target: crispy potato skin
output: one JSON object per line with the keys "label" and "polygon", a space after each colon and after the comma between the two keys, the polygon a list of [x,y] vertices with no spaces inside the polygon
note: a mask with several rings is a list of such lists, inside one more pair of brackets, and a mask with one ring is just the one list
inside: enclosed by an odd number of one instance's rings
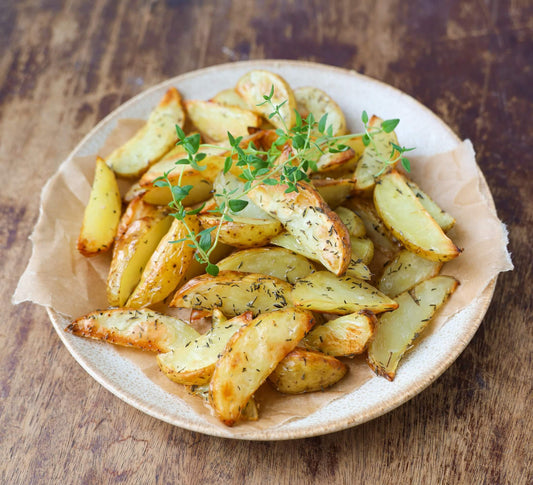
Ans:
{"label": "crispy potato skin", "polygon": [[318,254],[323,265],[329,270],[338,275],[343,274],[350,263],[351,257],[351,250],[349,234],[345,226],[337,215],[328,206],[319,194],[309,183],[297,183],[298,192],[285,193],[287,186],[283,184],[273,186],[259,185],[251,190],[248,195],[253,202],[267,212],[278,219],[292,235],[300,241],[302,245],[307,246]]}
{"label": "crispy potato skin", "polygon": [[296,348],[288,354],[284,358],[270,375],[268,379],[275,389],[285,394],[298,394],[323,390],[335,384],[344,377],[348,369],[344,363],[332,356],[326,355],[317,351],[300,348]]}
{"label": "crispy potato skin", "polygon": [[293,350],[304,335],[312,328],[314,321],[312,313],[292,308],[288,308],[280,311],[262,314],[240,329],[229,341],[223,354],[217,362],[210,384],[209,398],[215,412],[224,424],[230,426],[234,425],[239,418],[245,405],[253,394],[288,353]]}
{"label": "crispy potato skin", "polygon": [[75,335],[104,341],[118,345],[130,347],[153,352],[168,352],[177,344],[193,340],[199,336],[198,332],[181,320],[146,309],[140,310],[125,308],[92,312],[73,321],[65,330]]}
{"label": "crispy potato skin", "polygon": [[119,222],[121,210],[121,200],[118,186],[113,171],[108,168],[103,159],[97,156],[95,176],[88,203],[85,210],[83,221],[79,236],[77,242],[77,248],[79,252],[85,256],[92,256],[110,249],[114,240]]}

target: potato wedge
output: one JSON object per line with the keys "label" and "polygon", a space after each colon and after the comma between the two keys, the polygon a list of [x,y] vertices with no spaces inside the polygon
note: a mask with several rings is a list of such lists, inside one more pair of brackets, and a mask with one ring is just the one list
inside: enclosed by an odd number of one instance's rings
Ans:
{"label": "potato wedge", "polygon": [[327,113],[327,118],[326,127],[331,126],[332,136],[344,135],[346,132],[346,122],[344,114],[336,102],[325,92],[315,87],[301,87],[294,90],[294,95],[298,111],[303,118],[306,118],[312,113],[316,123]]}
{"label": "potato wedge", "polygon": [[107,282],[107,297],[110,305],[123,307],[131,293],[138,283],[145,266],[162,238],[167,233],[172,221],[172,217],[167,215],[166,211],[160,209],[151,217],[145,217],[134,221],[120,239],[116,241]]}
{"label": "potato wedge", "polygon": [[258,115],[249,110],[234,106],[228,106],[210,101],[189,100],[185,102],[185,107],[189,118],[205,139],[215,142],[227,140],[229,131],[234,137],[243,136],[247,136],[249,127],[258,128],[261,124],[261,120]]}
{"label": "potato wedge", "polygon": [[[244,421],[257,421],[259,417],[259,411],[258,406],[255,400],[252,396],[246,404],[241,414],[240,419]],[[188,386],[188,390],[190,393],[203,399],[204,401],[209,402],[209,384],[205,384],[203,385],[198,385]]]}
{"label": "potato wedge", "polygon": [[361,218],[351,210],[342,206],[338,206],[334,211],[339,217],[343,223],[346,227],[350,236],[357,238],[363,238],[366,234],[366,230],[363,222]]}
{"label": "potato wedge", "polygon": [[314,265],[304,257],[296,253],[280,247],[267,247],[263,248],[255,248],[236,252],[219,262],[218,266],[221,271],[229,270],[263,274],[272,276],[286,281],[292,284],[297,280],[305,277],[315,270]]}
{"label": "potato wedge", "polygon": [[77,242],[77,250],[85,256],[92,256],[110,249],[114,240],[119,222],[122,205],[118,185],[114,174],[100,157],[97,157],[95,175],[87,206],[86,206],[81,229]]}
{"label": "potato wedge", "polygon": [[378,289],[388,296],[392,298],[410,289],[419,283],[434,276],[438,275],[443,264],[442,262],[431,261],[421,257],[407,250],[401,250],[385,267],[382,275],[378,283]]}
{"label": "potato wedge", "polygon": [[[373,136],[374,143],[367,146],[357,164],[354,175],[356,182],[355,187],[356,191],[362,195],[369,197],[372,193],[377,179],[394,168],[395,164],[385,165],[379,158],[389,159],[393,148],[392,143],[398,145],[398,140],[394,131],[390,133],[382,132]],[[373,115],[368,124],[369,127],[381,127],[382,119]]]}
{"label": "potato wedge", "polygon": [[107,165],[118,175],[124,177],[137,177],[168,152],[177,140],[175,125],[183,127],[185,117],[180,94],[173,86],[167,92],[157,107],[153,110],[144,126],[126,143],[114,151],[106,160]]}
{"label": "potato wedge", "polygon": [[346,166],[354,157],[355,153],[352,149],[348,149],[340,152],[336,152],[332,153],[327,151],[320,156],[317,161],[317,172],[328,174],[333,171],[337,171]]}
{"label": "potato wedge", "polygon": [[260,274],[231,271],[220,271],[216,277],[207,274],[193,279],[183,286],[175,295],[171,303],[172,307],[191,308],[206,310],[211,310],[217,307],[226,315],[231,316],[239,315],[251,310],[255,315],[276,310],[287,306],[292,288],[290,284],[277,278]]}
{"label": "potato wedge", "polygon": [[374,246],[372,242],[369,238],[359,238],[351,236],[350,238],[352,250],[352,259],[359,260],[368,265],[372,261],[374,254]]}
{"label": "potato wedge", "polygon": [[164,315],[148,309],[137,310],[126,308],[120,308],[102,311],[96,311],[75,320],[64,329],[75,335],[104,341],[118,345],[132,347],[143,350],[166,353],[176,346],[183,345],[196,339],[200,334],[188,324],[177,318]]}
{"label": "potato wedge", "polygon": [[347,200],[344,205],[355,212],[363,222],[368,238],[383,252],[387,254],[393,254],[400,249],[392,234],[382,222],[375,209],[372,201],[362,199],[354,197]]}
{"label": "potato wedge", "polygon": [[417,184],[410,180],[406,180],[407,185],[409,186],[416,196],[421,204],[439,225],[444,232],[445,232],[452,228],[455,224],[455,219],[448,213],[439,207]]}
{"label": "potato wedge", "polygon": [[458,256],[461,252],[457,247],[444,233],[440,227],[424,208],[412,190],[408,186],[404,177],[395,170],[382,177],[374,192],[374,203],[377,211],[384,224],[405,247],[423,257],[435,261],[448,261]]}
{"label": "potato wedge", "polygon": [[216,365],[210,384],[209,398],[215,412],[224,424],[231,426],[238,420],[244,407],[254,393],[289,352],[293,350],[306,333],[312,328],[314,321],[312,313],[292,308],[263,314],[253,320],[243,327],[231,338]]}
{"label": "potato wedge", "polygon": [[[286,129],[290,129],[295,125],[296,119],[295,113],[296,103],[293,92],[287,82],[280,76],[271,72],[263,70],[253,70],[241,77],[236,84],[235,90],[255,112],[261,115],[277,128]],[[268,116],[274,111],[269,103],[265,103],[264,97],[270,94],[273,88],[272,104],[279,106],[284,103],[280,108],[281,119],[278,115],[271,118]]]}
{"label": "potato wedge", "polygon": [[375,333],[375,337],[368,350],[368,362],[371,368],[378,374],[383,376],[392,381],[395,377],[398,363],[417,337],[426,327],[435,313],[455,290],[458,284],[457,280],[451,277],[441,275],[422,282],[417,285],[411,290],[403,293],[396,297],[399,306],[397,310],[381,316]]}
{"label": "potato wedge", "polygon": [[[222,221],[219,239],[222,243],[230,245],[239,248],[245,248],[260,247],[266,245],[275,236],[283,231],[283,227],[281,223],[273,218],[269,220],[243,217],[235,216],[231,216],[232,221]],[[199,214],[198,219],[204,229],[220,225],[220,216],[213,214]]]}
{"label": "potato wedge", "polygon": [[[182,284],[184,284],[192,279],[197,277],[206,273],[207,263],[201,263],[197,260],[195,255],[187,269],[184,275],[182,280]],[[210,255],[210,262],[215,264],[222,259],[226,257],[234,251],[234,248],[219,241],[218,241],[216,245],[212,251]],[[214,234],[212,234],[212,245],[214,242]]]}
{"label": "potato wedge", "polygon": [[379,313],[396,309],[399,305],[394,301],[364,281],[350,276],[338,277],[326,271],[319,271],[297,281],[291,295],[292,302],[294,306],[316,311],[325,312],[342,315],[357,312],[361,310],[369,310],[375,313]]}
{"label": "potato wedge", "polygon": [[194,256],[195,249],[188,240],[176,243],[175,242],[188,236],[187,228],[197,234],[200,228],[197,218],[193,216],[186,216],[184,221],[174,219],[168,232],[160,241],[157,247],[147,263],[140,280],[127,302],[127,306],[131,308],[141,308],[164,300],[180,283]]}
{"label": "potato wedge", "polygon": [[257,205],[280,221],[285,227],[303,246],[317,254],[321,263],[329,270],[338,275],[345,272],[350,262],[351,256],[351,251],[348,231],[337,215],[331,210],[317,191],[310,185],[306,183],[297,183],[298,192],[285,193],[287,186],[283,184],[273,186],[263,185],[256,186],[248,194],[250,198]]}
{"label": "potato wedge", "polygon": [[347,198],[354,194],[355,181],[347,179],[312,179],[312,184],[330,208],[334,209],[345,202]]}
{"label": "potato wedge", "polygon": [[233,88],[229,88],[221,91],[214,96],[210,101],[218,103],[225,106],[235,106],[245,110],[250,110],[251,108],[249,106],[239,94]]}
{"label": "potato wedge", "polygon": [[169,187],[159,187],[154,185],[156,179],[172,170],[168,177],[171,185],[178,185],[181,177],[181,186],[191,185],[192,189],[187,197],[182,201],[184,205],[192,205],[207,200],[210,196],[214,181],[219,172],[223,169],[225,157],[221,155],[225,150],[206,148],[200,148],[199,152],[207,155],[200,165],[206,168],[200,172],[189,165],[176,165],[176,161],[184,158],[184,152],[182,146],[178,146],[166,156],[147,171],[140,180],[140,185],[145,191],[144,200],[149,203],[159,205],[167,205],[172,199]]}
{"label": "potato wedge", "polygon": [[351,261],[344,275],[351,276],[364,280],[368,281],[372,278],[372,274],[370,270],[367,266],[362,259],[352,255]]}
{"label": "potato wedge", "polygon": [[143,199],[143,195],[140,194],[130,201],[119,222],[115,239],[117,240],[121,238],[131,224],[136,220],[147,217],[152,217],[158,213],[159,209],[150,204],[146,203]]}
{"label": "potato wedge", "polygon": [[333,357],[317,351],[300,348],[296,348],[288,354],[283,359],[269,376],[268,379],[275,389],[284,394],[297,394],[320,391],[332,386],[342,379],[348,370],[346,364]]}
{"label": "potato wedge", "polygon": [[370,312],[361,312],[345,315],[328,321],[320,325],[316,325],[304,338],[301,343],[305,348],[317,350],[328,355],[339,357],[343,355],[347,357],[363,353],[366,349],[373,337],[376,323],[376,317]]}
{"label": "potato wedge", "polygon": [[209,382],[214,371],[216,362],[232,336],[244,325],[252,320],[251,311],[227,321],[222,325],[216,326],[206,333],[197,337],[194,341],[190,341],[181,346],[172,348],[170,352],[157,355],[158,366],[168,378],[177,383],[187,385],[202,385]]}

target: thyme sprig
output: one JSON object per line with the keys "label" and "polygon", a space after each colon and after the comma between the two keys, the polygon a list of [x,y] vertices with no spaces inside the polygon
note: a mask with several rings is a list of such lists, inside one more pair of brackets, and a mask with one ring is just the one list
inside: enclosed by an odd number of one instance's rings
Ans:
{"label": "thyme sprig", "polygon": [[[234,166],[240,169],[239,177],[244,181],[242,190],[223,188],[222,192],[215,194],[216,205],[207,212],[218,214],[218,224],[195,233],[186,223],[186,217],[197,214],[204,209],[205,203],[193,209],[186,207],[183,203],[193,189],[193,185],[182,185],[183,167],[176,185],[172,184],[168,176],[175,168],[155,180],[154,186],[170,188],[172,199],[169,204],[172,216],[184,223],[188,233],[186,237],[172,243],[189,241],[190,246],[196,249],[195,258],[201,263],[207,264],[206,272],[214,276],[218,274],[219,268],[210,261],[210,257],[219,240],[221,228],[224,221],[233,221],[232,216],[243,210],[249,204],[244,198],[253,188],[261,184],[286,186],[286,193],[298,191],[298,182],[303,181],[310,182],[309,174],[316,171],[318,159],[325,153],[337,153],[350,149],[343,142],[352,138],[362,137],[363,144],[367,147],[371,145],[376,152],[379,160],[383,163],[383,167],[377,175],[381,175],[388,167],[400,161],[406,171],[410,172],[410,164],[404,153],[413,150],[393,143],[391,154],[380,153],[374,137],[382,132],[391,133],[399,123],[400,119],[391,119],[383,121],[380,127],[370,126],[367,112],[363,111],[361,118],[365,132],[338,136],[333,136],[333,126],[327,123],[327,113],[317,121],[311,112],[304,120],[296,110],[294,127],[288,128],[280,110],[288,101],[277,104],[273,103],[274,89],[273,85],[270,93],[263,96],[264,101],[257,106],[268,104],[271,109],[269,119],[279,117],[282,127],[275,130],[277,137],[268,150],[262,150],[251,141],[246,146],[242,146],[243,136],[235,137],[228,132],[229,151],[224,162],[223,173],[227,174]],[[206,168],[200,164],[208,156],[200,148],[222,148],[217,145],[201,144],[200,135],[196,133],[187,136],[181,128],[176,125],[178,140],[177,145],[183,146],[186,156],[177,161],[176,165],[188,165],[200,172]]]}

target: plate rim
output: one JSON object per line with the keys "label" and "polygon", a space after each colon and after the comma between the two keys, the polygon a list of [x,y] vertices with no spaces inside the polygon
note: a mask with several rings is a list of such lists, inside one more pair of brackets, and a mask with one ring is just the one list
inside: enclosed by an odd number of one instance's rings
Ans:
{"label": "plate rim", "polygon": [[[283,425],[273,428],[252,431],[253,435],[247,434],[225,434],[222,429],[212,426],[208,421],[196,422],[165,415],[152,408],[140,398],[128,392],[124,392],[106,380],[106,375],[91,366],[83,355],[73,348],[63,329],[64,317],[47,305],[46,310],[56,332],[71,355],[85,371],[107,390],[131,406],[155,418],[172,425],[211,436],[233,439],[256,441],[269,441],[299,439],[327,434],[351,428],[372,420],[387,413],[400,406],[424,390],[444,373],[466,348],[478,329],[487,312],[494,294],[498,276],[495,276],[481,292],[477,299],[469,304],[466,308],[475,307],[475,317],[465,325],[460,335],[456,336],[453,347],[446,357],[432,367],[432,372],[427,373],[413,386],[383,403],[364,412],[360,412],[358,417],[349,416],[342,419],[314,426],[313,429],[284,430]],[[268,59],[270,60],[252,60],[219,64],[187,72],[161,82],[144,90],[123,103],[107,115],[88,132],[58,167],[55,173],[64,165],[71,161],[85,144],[106,126],[120,119],[120,114],[141,99],[166,86],[222,69],[251,67],[272,68],[283,66],[304,67],[361,78],[397,94],[408,98],[428,115],[434,118],[460,144],[460,139],[450,127],[430,109],[408,94],[388,84],[356,71],[314,62],[304,61]],[[476,163],[480,178],[481,188],[491,208],[495,210],[494,200],[482,171]]]}

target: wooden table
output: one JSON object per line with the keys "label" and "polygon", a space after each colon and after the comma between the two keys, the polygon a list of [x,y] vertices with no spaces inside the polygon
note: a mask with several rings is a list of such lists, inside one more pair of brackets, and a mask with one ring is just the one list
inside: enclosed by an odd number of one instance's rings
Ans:
{"label": "wooden table", "polygon": [[[533,41],[531,3],[526,0],[511,2],[483,1],[297,1],[115,1],[5,0],[0,11],[0,156],[4,177],[0,198],[0,236],[1,300],[4,313],[0,336],[0,482],[8,484],[49,483],[241,483],[532,484],[531,341],[531,226],[533,222],[531,137]],[[475,338],[448,371],[425,391],[395,411],[356,428],[321,437],[285,442],[242,442],[209,437],[170,426],[133,409],[100,386],[73,360],[54,332],[44,309],[30,304],[11,306],[10,298],[32,250],[28,237],[37,219],[41,186],[90,128],[121,103],[162,80],[201,67],[240,59],[283,58],[309,60],[354,69],[405,91],[436,112],[463,138],[472,139],[501,217],[510,230],[510,247],[517,270],[500,276],[492,304]]]}

